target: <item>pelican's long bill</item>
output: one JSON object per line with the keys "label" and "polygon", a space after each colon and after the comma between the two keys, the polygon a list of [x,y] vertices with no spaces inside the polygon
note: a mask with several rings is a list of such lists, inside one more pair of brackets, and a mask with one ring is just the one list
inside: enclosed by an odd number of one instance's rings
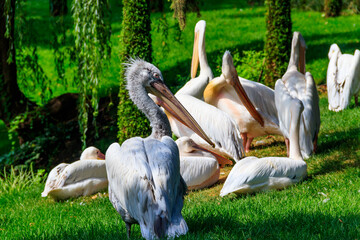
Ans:
{"label": "pelican's long bill", "polygon": [[105,155],[99,151],[97,154],[97,159],[100,160],[105,160]]}
{"label": "pelican's long bill", "polygon": [[241,101],[246,108],[254,119],[262,126],[264,126],[264,122],[262,117],[255,108],[254,106],[248,97],[246,93],[239,80],[237,73],[236,73],[232,76],[232,80],[233,84],[232,85],[234,88]]}
{"label": "pelican's long bill", "polygon": [[151,83],[152,88],[149,89],[150,92],[156,96],[161,99],[160,104],[166,109],[170,110],[169,112],[174,114],[174,117],[179,118],[179,120],[201,137],[213,147],[215,146],[213,142],[210,139],[205,133],[196,121],[185,108],[176,98],[162,81],[158,80],[160,81],[155,81]]}
{"label": "pelican's long bill", "polygon": [[191,77],[192,79],[195,78],[198,69],[199,61],[199,47],[198,49],[199,42],[199,33],[197,32],[195,32],[194,43],[193,49],[193,53],[191,65]]}
{"label": "pelican's long bill", "polygon": [[220,167],[224,167],[226,164],[231,165],[233,165],[233,162],[230,160],[220,155],[215,152],[210,150],[203,147],[202,147],[194,142],[193,148],[198,149],[198,150],[207,152],[213,155],[217,160],[220,166]]}

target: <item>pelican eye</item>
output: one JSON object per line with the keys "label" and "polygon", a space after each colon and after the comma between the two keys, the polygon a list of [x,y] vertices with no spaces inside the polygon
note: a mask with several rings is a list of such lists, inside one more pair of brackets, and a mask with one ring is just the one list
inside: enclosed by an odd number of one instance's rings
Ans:
{"label": "pelican eye", "polygon": [[158,73],[154,73],[153,76],[155,79],[160,80],[160,75]]}

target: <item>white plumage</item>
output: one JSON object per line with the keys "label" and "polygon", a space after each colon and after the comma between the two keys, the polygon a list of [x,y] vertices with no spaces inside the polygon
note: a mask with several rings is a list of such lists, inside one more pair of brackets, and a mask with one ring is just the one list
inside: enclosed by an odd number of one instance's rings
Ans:
{"label": "white plumage", "polygon": [[[96,147],[90,147],[85,149],[81,155],[80,160],[70,164],[62,163],[58,165],[50,171],[45,186],[44,190],[41,195],[44,197],[49,196],[56,200],[63,200],[77,197],[90,195],[107,188],[108,184],[105,165],[104,156]],[[95,160],[97,159],[103,159],[101,160]]]}
{"label": "white plumage", "polygon": [[[308,158],[316,148],[318,135],[320,127],[320,118],[319,99],[315,83],[312,75],[308,72],[305,73],[305,52],[306,46],[305,41],[299,32],[294,32],[292,43],[291,55],[288,68],[283,77],[276,82],[275,89],[275,101],[278,113],[278,116],[281,130],[286,139],[291,138],[290,133],[288,103],[282,99],[284,92],[289,93],[292,98],[297,98],[303,103],[304,107],[300,121],[300,136],[299,134],[300,147],[303,158]],[[288,140],[285,141],[288,145]]]}
{"label": "white plumage", "polygon": [[340,111],[346,108],[350,103],[353,96],[355,97],[355,104],[358,105],[358,97],[360,90],[360,51],[355,49],[354,55],[346,54],[342,54],[337,44],[332,44],[329,51],[328,56],[330,61],[329,62],[327,73],[327,90],[328,94],[329,110],[336,111]]}
{"label": "white plumage", "polygon": [[226,163],[232,165],[233,163],[229,160],[213,152],[203,148],[195,143],[191,138],[187,137],[182,137],[176,140],[176,144],[178,145],[180,156],[180,173],[187,185],[190,190],[200,189],[208,187],[212,185],[218,181],[220,173],[220,169],[219,165],[223,167]]}
{"label": "white plumage", "polygon": [[290,133],[291,131],[290,157],[266,157],[262,158],[252,157],[247,157],[236,163],[228,176],[220,193],[222,197],[230,193],[243,194],[275,189],[282,189],[297,183],[306,177],[307,173],[307,166],[301,156],[299,145],[299,139],[300,117],[304,108],[302,102],[288,95],[283,97],[288,100],[288,108],[291,124]]}
{"label": "white plumage", "polygon": [[238,77],[232,58],[228,50],[224,54],[222,64],[222,75],[212,80],[205,89],[204,96],[205,101],[230,115],[232,119],[236,122],[240,130],[246,152],[250,150],[251,143],[254,137],[271,134],[283,135],[279,128],[279,124],[274,99],[274,91],[265,85]]}
{"label": "white plumage", "polygon": [[170,138],[171,134],[170,125],[165,114],[150,98],[147,94],[149,92],[157,96],[169,106],[172,111],[198,134],[206,139],[211,143],[196,122],[165,86],[160,70],[153,65],[142,60],[138,59],[131,61],[126,71],[127,88],[131,99],[146,116],[149,120],[152,127],[152,134],[145,139],[137,137],[126,140],[121,146],[117,143],[113,143],[106,152],[106,166],[109,182],[109,198],[115,208],[120,214],[126,224],[128,237],[130,236],[131,225],[137,222],[140,226],[142,236],[147,239],[179,236],[187,233],[188,229],[187,225],[181,214],[186,185],[180,174],[179,152],[176,143]]}

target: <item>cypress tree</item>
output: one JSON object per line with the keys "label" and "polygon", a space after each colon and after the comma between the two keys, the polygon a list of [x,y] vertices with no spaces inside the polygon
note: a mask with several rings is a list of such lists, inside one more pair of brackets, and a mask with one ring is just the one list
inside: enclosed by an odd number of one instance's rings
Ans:
{"label": "cypress tree", "polygon": [[324,9],[326,18],[327,17],[335,17],[339,16],[342,8],[343,2],[342,0],[325,0]]}
{"label": "cypress tree", "polygon": [[266,34],[265,47],[266,66],[265,71],[265,84],[271,87],[274,87],[275,83],[286,71],[290,55],[291,49],[292,32],[291,13],[291,7],[290,0],[266,0],[265,2],[267,6],[266,21],[266,26],[267,30]]}
{"label": "cypress tree", "polygon": [[[150,0],[123,0],[123,15],[121,39],[122,43],[121,60],[122,62],[126,62],[129,57],[138,57],[150,62],[152,61],[152,48],[150,30],[151,30],[150,11]],[[125,90],[124,68],[122,68],[119,93],[118,122],[118,129],[119,127],[118,137],[120,143],[131,137],[138,136],[147,136],[151,132],[148,120],[146,118],[137,108],[130,99],[126,89]]]}

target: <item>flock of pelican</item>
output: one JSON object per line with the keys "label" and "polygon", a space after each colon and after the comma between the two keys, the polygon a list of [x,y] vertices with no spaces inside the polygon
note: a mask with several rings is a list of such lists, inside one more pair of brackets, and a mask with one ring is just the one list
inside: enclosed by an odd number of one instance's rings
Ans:
{"label": "flock of pelican", "polygon": [[[231,193],[241,194],[273,189],[282,189],[303,180],[307,175],[307,166],[305,161],[316,149],[320,123],[319,97],[313,77],[305,68],[306,42],[299,32],[294,32],[288,69],[281,79],[277,81],[274,90],[264,85],[239,77],[229,50],[224,53],[222,61],[222,74],[215,78],[208,64],[205,47],[205,21],[201,20],[195,26],[195,37],[191,67],[191,78],[174,96],[165,84],[160,70],[153,65],[140,59],[130,59],[126,66],[125,77],[130,98],[151,122],[152,134],[146,138],[135,137],[127,140],[121,145],[113,142],[107,150],[105,156],[96,148],[90,147],[83,152],[79,160],[71,164],[60,164],[50,172],[42,196],[50,196],[56,200],[62,200],[83,195],[89,195],[108,187],[110,201],[125,222],[129,238],[132,224],[139,224],[142,236],[147,239],[170,238],[186,234],[188,227],[181,213],[186,189],[199,189],[211,186],[219,180],[221,167],[234,164],[220,192],[221,197]],[[334,43],[330,49],[329,56],[330,60],[327,79],[330,110],[339,111],[347,107],[352,96],[355,96],[356,105],[360,87],[360,52],[356,50],[355,55],[341,54],[339,47]],[[249,152],[253,138],[271,134],[284,135],[288,157],[245,157],[245,153]],[[175,142],[171,137],[173,132],[178,138]],[[200,75],[195,78],[199,64],[200,68]]]}

